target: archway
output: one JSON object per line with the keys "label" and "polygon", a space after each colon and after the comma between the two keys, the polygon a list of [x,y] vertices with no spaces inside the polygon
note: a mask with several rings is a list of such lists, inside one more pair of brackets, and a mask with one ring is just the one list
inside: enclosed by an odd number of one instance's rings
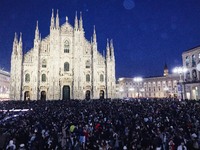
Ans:
{"label": "archway", "polygon": [[63,85],[63,100],[69,100],[70,98],[70,87],[65,85],[64,87]]}
{"label": "archway", "polygon": [[40,100],[44,100],[45,102],[46,98],[46,92],[45,91],[41,91],[41,95]]}
{"label": "archway", "polygon": [[88,89],[85,94],[86,101],[87,100],[91,99],[90,98],[90,91]]}
{"label": "archway", "polygon": [[100,90],[100,99],[104,99],[104,91],[102,90]]}
{"label": "archway", "polygon": [[26,100],[30,100],[30,92],[29,91],[25,91],[24,94],[24,98],[25,102]]}

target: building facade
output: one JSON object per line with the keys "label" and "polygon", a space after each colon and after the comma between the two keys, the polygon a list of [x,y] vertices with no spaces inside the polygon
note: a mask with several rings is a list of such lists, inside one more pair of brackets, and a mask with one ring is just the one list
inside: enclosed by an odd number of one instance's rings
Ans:
{"label": "building facade", "polygon": [[200,99],[200,64],[200,46],[199,46],[186,51],[182,54],[183,67],[186,67],[188,72],[184,73],[184,80],[183,85],[184,93],[184,97],[188,99]]}
{"label": "building facade", "polygon": [[134,78],[119,78],[117,88],[118,86],[117,94],[119,98],[136,98],[140,97],[151,98],[161,98],[172,97],[176,98],[178,96],[177,83],[179,80],[179,76],[178,76],[174,74],[168,74],[168,70],[167,65],[165,65],[164,70],[163,76],[143,78],[142,81],[138,82],[134,81]]}
{"label": "building facade", "polygon": [[11,60],[11,81],[10,98],[16,100],[35,100],[42,99],[40,100],[67,99],[82,99],[115,98],[116,94],[115,89],[116,84],[115,77],[115,63],[114,48],[112,40],[107,40],[106,53],[105,58],[98,50],[97,45],[97,40],[95,28],[90,42],[85,38],[85,34],[83,26],[83,22],[81,12],[79,20],[76,13],[74,27],[70,25],[66,16],[66,22],[60,26],[59,21],[59,17],[58,10],[55,18],[53,10],[50,23],[50,34],[42,40],[41,38],[37,22],[35,33],[34,44],[33,48],[23,55],[22,36],[21,34],[18,42],[16,33],[14,39]]}
{"label": "building facade", "polygon": [[9,96],[10,90],[9,91],[10,87],[10,74],[6,71],[0,69],[0,100],[9,100]]}

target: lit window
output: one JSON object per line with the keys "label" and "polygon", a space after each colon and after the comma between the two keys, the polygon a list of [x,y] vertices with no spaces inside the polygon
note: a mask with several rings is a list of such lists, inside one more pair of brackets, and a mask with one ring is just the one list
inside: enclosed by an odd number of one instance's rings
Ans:
{"label": "lit window", "polygon": [[70,63],[66,62],[64,64],[64,69],[65,73],[67,71],[69,71],[69,64]]}
{"label": "lit window", "polygon": [[65,41],[64,46],[64,53],[69,53],[69,42],[67,41]]}

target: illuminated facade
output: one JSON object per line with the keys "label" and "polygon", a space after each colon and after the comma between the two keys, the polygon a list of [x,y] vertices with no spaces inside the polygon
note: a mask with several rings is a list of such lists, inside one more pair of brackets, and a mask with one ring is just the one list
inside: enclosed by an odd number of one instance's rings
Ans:
{"label": "illuminated facade", "polygon": [[106,57],[99,53],[97,46],[96,32],[94,27],[93,35],[90,42],[86,39],[83,24],[82,16],[81,13],[79,21],[76,13],[74,27],[70,25],[66,16],[66,22],[60,27],[58,11],[55,18],[53,10],[52,13],[50,27],[50,34],[42,40],[38,28],[38,22],[35,31],[34,45],[33,48],[23,55],[22,49],[22,34],[18,42],[17,35],[15,35],[13,46],[13,50],[11,58],[11,85],[10,98],[16,100],[27,100],[46,99],[50,100],[57,99],[84,99],[111,98],[115,98],[116,94],[115,88],[116,84],[115,77],[115,60],[113,42],[107,40]]}
{"label": "illuminated facade", "polygon": [[199,63],[200,65],[200,47],[196,47],[184,52],[183,52],[182,56],[183,66],[187,68],[188,71],[184,74],[184,82],[183,82],[185,98],[190,99],[200,99],[200,69],[198,65]]}
{"label": "illuminated facade", "polygon": [[118,89],[117,94],[119,98],[127,98],[125,97],[132,98],[144,97],[149,98],[158,98],[173,97],[177,97],[177,83],[179,79],[179,76],[172,74],[168,74],[168,70],[166,65],[165,64],[163,76],[157,77],[153,77],[143,78],[143,80],[139,82],[134,81],[134,78],[119,78],[118,83]]}
{"label": "illuminated facade", "polygon": [[9,98],[9,93],[10,89],[9,91],[10,83],[10,74],[8,72],[1,70],[0,71],[0,100],[8,100]]}

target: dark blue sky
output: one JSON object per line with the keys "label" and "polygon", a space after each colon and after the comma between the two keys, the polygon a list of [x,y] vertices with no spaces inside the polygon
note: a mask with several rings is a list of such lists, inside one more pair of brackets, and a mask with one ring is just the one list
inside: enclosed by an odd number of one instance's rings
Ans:
{"label": "dark blue sky", "polygon": [[9,72],[10,68],[10,60],[14,35],[14,32],[23,32],[23,37],[24,53],[33,46],[33,41],[36,23],[37,19],[39,22],[39,29],[43,37],[47,36],[49,33],[50,20],[52,8],[59,9],[60,19],[61,24],[65,21],[65,17],[68,16],[70,22],[73,26],[74,22],[75,11],[82,11],[86,38],[89,40],[93,31],[93,25],[96,25],[96,31],[97,35],[98,47],[101,52],[106,48],[106,38],[113,38],[115,50],[116,64],[116,77],[133,77],[138,75],[145,76],[153,76],[162,75],[165,61],[166,62],[170,71],[171,71],[173,67],[182,64],[182,60],[181,58],[182,52],[195,46],[200,45],[200,0],[117,0],[16,0],[0,0],[0,66]]}

